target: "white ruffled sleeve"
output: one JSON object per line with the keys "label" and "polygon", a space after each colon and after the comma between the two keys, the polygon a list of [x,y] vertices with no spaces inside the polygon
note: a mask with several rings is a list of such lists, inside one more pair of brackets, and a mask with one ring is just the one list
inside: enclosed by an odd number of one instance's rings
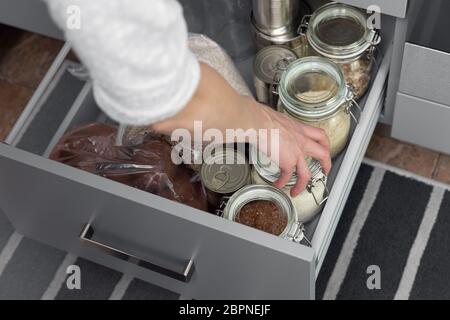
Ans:
{"label": "white ruffled sleeve", "polygon": [[[120,123],[139,126],[151,124],[168,118],[174,115],[187,105],[197,88],[200,77],[200,70],[198,61],[188,48],[188,33],[181,6],[174,0],[45,0],[54,19],[65,32],[66,37],[82,61],[89,70],[93,83],[95,97],[98,104],[107,115]],[[81,20],[80,28],[67,28],[71,12],[69,6],[78,6]]]}

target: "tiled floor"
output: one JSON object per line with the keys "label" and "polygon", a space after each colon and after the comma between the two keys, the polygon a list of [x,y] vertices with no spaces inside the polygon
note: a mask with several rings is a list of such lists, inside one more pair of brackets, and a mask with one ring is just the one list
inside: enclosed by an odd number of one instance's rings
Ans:
{"label": "tiled floor", "polygon": [[11,27],[0,25],[0,140],[4,140],[22,111],[23,110],[62,46],[62,42],[31,33],[22,31]]}
{"label": "tiled floor", "polygon": [[[4,140],[10,130],[55,57],[62,46],[61,42],[27,32],[0,25],[0,140]],[[398,141],[389,137],[389,128],[379,125],[372,140],[367,153],[367,157],[446,183],[450,184],[450,156]]]}

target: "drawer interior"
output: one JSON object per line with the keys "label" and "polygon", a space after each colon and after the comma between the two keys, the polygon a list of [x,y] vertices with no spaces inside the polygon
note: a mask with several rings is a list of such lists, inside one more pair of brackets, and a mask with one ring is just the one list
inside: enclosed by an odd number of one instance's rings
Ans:
{"label": "drawer interior", "polygon": [[[68,72],[66,68],[62,68],[67,71],[62,72],[64,81],[58,81],[55,89],[47,99],[42,108],[38,108],[34,116],[23,131],[21,136],[14,145],[18,148],[40,155],[47,157],[61,137],[69,130],[87,123],[98,122],[114,123],[99,109],[93,97],[92,88],[90,83],[79,79]],[[392,31],[394,27],[394,18],[387,16],[383,16],[383,42],[379,49],[377,60],[378,67],[382,63],[390,43]],[[340,192],[333,189],[335,182],[341,167],[346,158],[347,150],[334,160],[334,165],[328,181],[328,186],[331,192]],[[236,61],[238,67],[240,71],[245,77],[248,82],[249,87],[254,87],[251,81],[252,65],[253,57],[245,60]],[[315,231],[321,219],[319,214],[317,218],[306,226],[308,239],[312,239]],[[361,107],[364,110],[366,106],[366,99],[369,94],[359,102]],[[374,68],[373,83],[378,69]],[[354,125],[352,129],[352,134],[355,132],[356,126]]]}

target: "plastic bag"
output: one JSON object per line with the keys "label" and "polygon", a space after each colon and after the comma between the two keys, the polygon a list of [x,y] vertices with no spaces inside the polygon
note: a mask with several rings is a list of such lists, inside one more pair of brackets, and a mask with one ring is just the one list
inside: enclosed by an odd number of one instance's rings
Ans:
{"label": "plastic bag", "polygon": [[197,174],[183,165],[175,165],[171,158],[172,147],[164,137],[153,133],[147,134],[142,144],[130,146],[115,146],[117,128],[101,123],[96,123],[77,128],[66,134],[56,146],[50,156],[51,159],[133,187],[204,211],[213,211],[215,204],[211,204],[212,208],[208,207],[208,195]]}

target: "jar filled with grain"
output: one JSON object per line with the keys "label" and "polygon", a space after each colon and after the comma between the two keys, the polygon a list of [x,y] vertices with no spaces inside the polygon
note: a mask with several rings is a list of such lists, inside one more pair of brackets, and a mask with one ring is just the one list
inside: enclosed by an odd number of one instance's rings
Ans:
{"label": "jar filled with grain", "polygon": [[355,99],[358,100],[366,93],[370,83],[371,77],[371,72],[375,62],[374,54],[376,46],[380,43],[381,38],[378,30],[369,28],[368,23],[368,17],[366,13],[359,9],[345,4],[335,3],[329,3],[316,10],[312,16],[305,16],[300,29],[300,33],[306,34],[307,41],[309,45],[310,54],[322,56],[331,59],[340,66],[343,70],[347,84],[352,87],[355,95]]}
{"label": "jar filled with grain", "polygon": [[324,130],[329,138],[331,147],[330,154],[333,159],[342,152],[346,147],[349,140],[352,128],[352,118],[357,124],[358,120],[356,113],[352,110],[355,106],[361,113],[361,110],[354,99],[354,95],[352,90],[346,83],[342,69],[336,64],[328,59],[320,57],[306,57],[293,62],[283,74],[278,88],[279,96],[279,111],[284,113],[298,121]]}
{"label": "jar filled with grain", "polygon": [[[291,200],[295,209],[299,221],[303,223],[307,223],[313,220],[320,212],[323,205],[328,200],[327,178],[323,172],[322,168],[319,162],[310,158],[306,158],[307,162],[311,174],[311,178],[306,189],[301,194],[296,197],[291,196],[291,189],[297,184],[297,176],[294,174],[286,186],[282,190]],[[256,185],[273,185],[280,177],[280,168],[263,153],[256,150],[256,148],[252,148],[251,155],[251,161],[253,165],[252,172],[252,183]]]}

